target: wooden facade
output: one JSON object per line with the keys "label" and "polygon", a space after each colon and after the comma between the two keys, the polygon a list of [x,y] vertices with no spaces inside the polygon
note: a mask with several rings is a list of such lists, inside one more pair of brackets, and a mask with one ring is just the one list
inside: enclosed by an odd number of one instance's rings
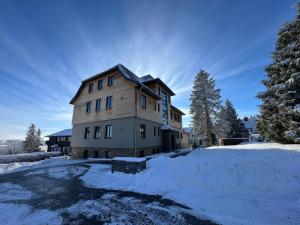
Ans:
{"label": "wooden facade", "polygon": [[[171,98],[174,94],[161,80],[153,79],[153,82],[143,82],[135,75],[125,67],[121,65],[117,66],[83,81],[81,86],[71,102],[74,106],[72,122],[74,138],[72,142],[72,149],[74,153],[74,159],[79,157],[84,153],[89,155],[95,155],[116,156],[120,155],[125,156],[141,156],[160,152],[163,150],[161,126],[167,124],[178,132],[182,127],[182,112],[171,105]],[[102,134],[99,140],[93,140],[93,127],[100,126]],[[112,127],[112,138],[108,139],[104,137],[105,128],[109,123]],[[162,93],[165,93],[165,102],[167,109],[168,120],[163,119],[163,106]],[[84,129],[87,127],[91,129],[91,133],[88,141],[84,136]],[[175,135],[176,141],[175,145],[167,149],[180,147],[180,135]],[[106,99],[111,95],[112,103],[112,107],[107,109],[106,104]],[[142,125],[146,130],[145,138],[140,134]],[[100,81],[102,82],[101,88],[97,88]],[[112,79],[112,85],[108,84]]]}

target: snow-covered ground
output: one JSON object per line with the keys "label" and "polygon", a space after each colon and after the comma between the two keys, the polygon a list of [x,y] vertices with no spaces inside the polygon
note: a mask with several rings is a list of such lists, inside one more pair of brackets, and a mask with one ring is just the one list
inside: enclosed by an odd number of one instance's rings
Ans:
{"label": "snow-covered ground", "polygon": [[19,162],[4,164],[0,164],[0,174],[2,173],[6,173],[20,171],[37,168],[42,168],[52,166],[56,166],[69,165],[83,162],[88,162],[88,160],[70,160],[69,157],[61,156],[59,157],[52,157],[49,159],[42,160],[33,162]]}
{"label": "snow-covered ground", "polygon": [[24,153],[16,154],[4,155],[0,155],[0,163],[4,164],[5,163],[24,162],[30,162],[42,160],[51,157],[53,157],[62,155],[62,153],[60,152],[34,152],[30,153]]}
{"label": "snow-covered ground", "polygon": [[282,145],[274,143],[256,143],[233,146],[224,146],[205,149],[198,149],[183,157],[171,158],[164,156],[154,158],[147,162],[147,169],[138,174],[111,173],[109,169],[103,170],[106,165],[91,164],[90,170],[81,178],[87,186],[92,187],[132,191],[150,194],[158,194],[191,207],[196,215],[205,216],[223,224],[242,224],[246,225],[259,224],[300,224],[300,145]]}

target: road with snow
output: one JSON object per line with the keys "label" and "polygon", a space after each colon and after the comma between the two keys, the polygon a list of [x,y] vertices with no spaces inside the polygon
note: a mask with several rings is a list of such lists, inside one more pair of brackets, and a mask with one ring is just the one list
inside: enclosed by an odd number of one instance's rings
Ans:
{"label": "road with snow", "polygon": [[[80,177],[84,175],[91,165],[86,163],[79,163],[71,165],[52,166],[19,171],[0,175],[0,218],[1,224],[11,225],[33,224],[82,224],[86,225],[91,224],[145,224],[149,225],[154,224],[182,224],[212,225],[212,222],[205,220],[201,220],[190,214],[189,208],[167,199],[163,199],[156,195],[151,195],[139,194],[127,191],[114,191],[106,189],[89,188],[81,181]],[[109,170],[109,166],[103,166],[102,170],[106,171]],[[101,170],[97,179],[101,179]]]}

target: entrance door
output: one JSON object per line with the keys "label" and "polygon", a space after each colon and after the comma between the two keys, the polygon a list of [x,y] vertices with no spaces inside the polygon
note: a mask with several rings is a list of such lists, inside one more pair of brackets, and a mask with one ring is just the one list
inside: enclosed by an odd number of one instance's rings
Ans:
{"label": "entrance door", "polygon": [[162,130],[162,148],[163,152],[169,152],[170,150],[169,134],[169,131],[165,130]]}
{"label": "entrance door", "polygon": [[171,150],[175,150],[175,137],[173,133],[171,136]]}
{"label": "entrance door", "polygon": [[83,158],[88,158],[88,150],[85,150],[83,156]]}
{"label": "entrance door", "polygon": [[94,151],[94,158],[98,158],[99,153],[97,152],[99,151]]}

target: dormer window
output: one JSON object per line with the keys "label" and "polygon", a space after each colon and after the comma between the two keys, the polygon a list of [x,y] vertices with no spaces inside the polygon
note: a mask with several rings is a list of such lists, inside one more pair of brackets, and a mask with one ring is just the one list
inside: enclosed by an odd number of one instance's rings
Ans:
{"label": "dormer window", "polygon": [[141,108],[146,109],[146,96],[142,95],[141,96]]}
{"label": "dormer window", "polygon": [[102,89],[103,85],[103,80],[101,79],[102,80],[98,80],[98,87],[97,85],[98,90]]}
{"label": "dormer window", "polygon": [[113,76],[109,76],[108,79],[108,85],[109,87],[113,85]]}
{"label": "dormer window", "polygon": [[93,83],[90,83],[89,85],[88,92],[91,93],[93,92]]}

